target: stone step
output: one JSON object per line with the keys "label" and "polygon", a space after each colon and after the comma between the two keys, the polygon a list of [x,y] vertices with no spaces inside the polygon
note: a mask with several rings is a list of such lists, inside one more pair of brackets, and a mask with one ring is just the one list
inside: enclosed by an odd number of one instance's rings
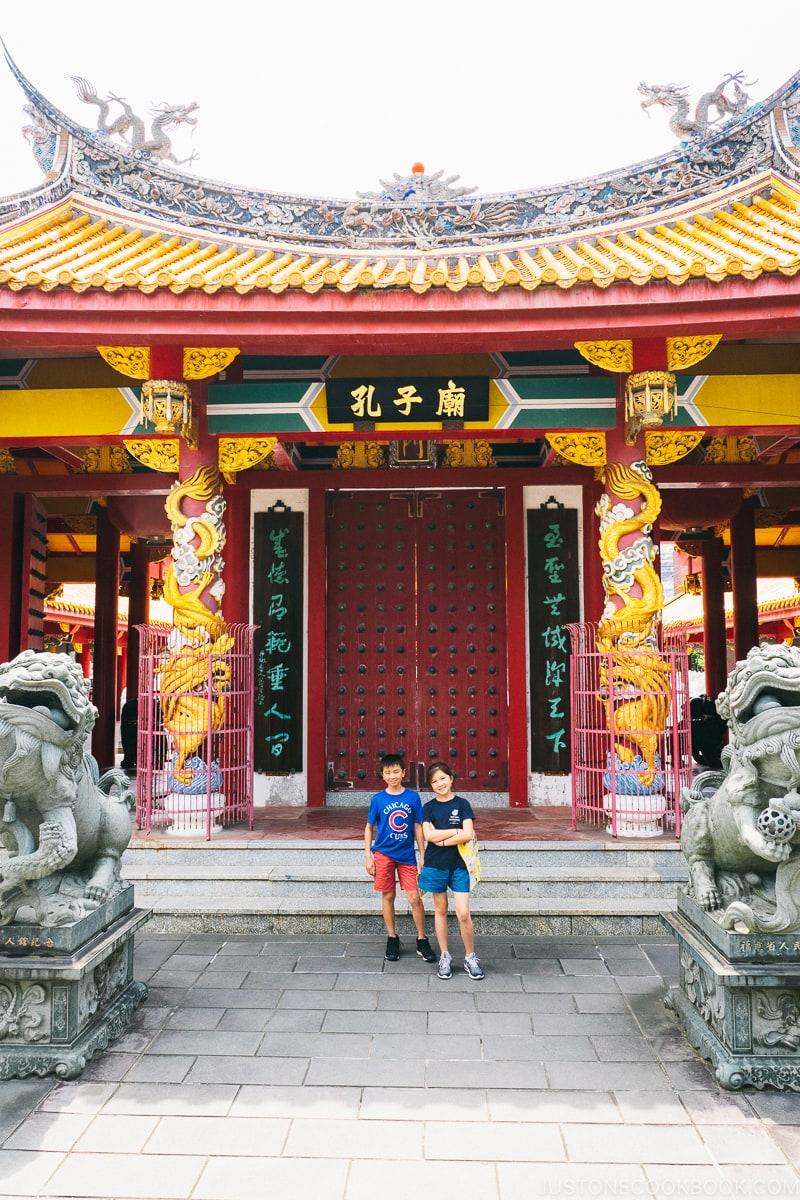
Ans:
{"label": "stone step", "polygon": [[[329,866],[349,866],[354,870],[363,871],[363,841],[226,840],[224,844],[184,838],[166,840],[162,834],[156,842],[140,840],[128,847],[123,858],[126,867],[170,864],[201,865],[207,870],[219,870],[233,866],[273,865],[284,868],[322,864]],[[600,870],[611,867],[647,867],[660,871],[684,870],[679,844],[674,840],[636,842],[620,840],[616,842],[557,842],[553,841],[479,842],[485,867],[554,868],[565,869],[584,867]]]}
{"label": "stone step", "polygon": [[[355,867],[325,864],[287,869],[271,865],[254,863],[247,866],[224,864],[210,872],[201,865],[161,864],[123,864],[123,876],[134,884],[137,892],[182,897],[223,890],[226,896],[247,896],[294,897],[315,896],[362,897],[372,887],[360,861]],[[686,871],[675,868],[660,871],[647,866],[591,867],[571,866],[567,868],[552,866],[530,868],[493,864],[490,870],[484,870],[479,894],[486,898],[577,896],[596,897],[658,897],[674,900],[678,883],[686,879]]]}
{"label": "stone step", "polygon": [[[137,839],[123,855],[123,875],[135,885],[136,904],[153,910],[150,930],[167,933],[362,933],[381,938],[383,930],[379,901],[364,870],[362,840],[225,839],[224,843],[159,835],[157,839]],[[477,929],[485,934],[618,934],[661,933],[661,915],[675,911],[678,886],[686,879],[686,864],[676,841],[615,841],[481,841],[483,879],[471,902]],[[406,902],[400,893],[396,904],[402,935],[414,935]],[[428,897],[425,902],[432,928],[432,903]]]}
{"label": "stone step", "polygon": [[[359,933],[382,938],[384,926],[375,896],[345,898],[338,896],[290,897],[206,895],[182,897],[136,891],[136,906],[153,910],[147,932],[173,934],[202,933],[248,934]],[[613,935],[660,934],[665,928],[662,918],[676,911],[675,900],[647,897],[637,899],[556,897],[493,898],[474,893],[471,906],[477,935],[527,934],[532,935]],[[413,927],[408,911],[398,902],[398,931],[403,938],[414,939]],[[426,904],[430,926],[432,930],[432,913]],[[455,917],[451,915],[451,924],[456,927]]]}

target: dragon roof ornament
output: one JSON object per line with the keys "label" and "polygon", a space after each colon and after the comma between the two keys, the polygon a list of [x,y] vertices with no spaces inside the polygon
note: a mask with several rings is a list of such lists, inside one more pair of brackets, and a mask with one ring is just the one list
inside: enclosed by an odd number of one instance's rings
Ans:
{"label": "dragon roof ornament", "polygon": [[[654,104],[663,107],[671,114],[668,124],[678,140],[684,144],[691,139],[699,140],[707,137],[723,124],[746,113],[751,100],[744,88],[756,81],[745,81],[743,71],[734,74],[728,73],[714,89],[701,95],[696,103],[694,117],[690,116],[689,90],[683,85],[649,85],[641,81],[637,90],[646,98],[641,101],[641,108],[647,112]],[[715,116],[710,116],[713,109]]]}
{"label": "dragon roof ornament", "polygon": [[[708,117],[705,133],[698,127],[688,142],[669,153],[626,168],[552,186],[508,193],[477,195],[472,188],[454,188],[459,176],[418,172],[381,182],[383,191],[342,199],[295,195],[220,183],[182,173],[170,149],[165,155],[134,132],[122,102],[107,130],[88,130],[51,104],[23,75],[6,52],[6,58],[25,95],[26,135],[46,179],[42,187],[0,200],[0,220],[21,217],[74,194],[130,214],[132,219],[189,230],[198,238],[289,251],[301,250],[326,256],[374,255],[389,259],[415,253],[460,256],[529,247],[557,238],[563,243],[655,220],[713,197],[716,204],[724,203],[723,193],[771,170],[800,179],[800,72],[768,99],[739,112],[734,94],[724,123]],[[86,102],[106,104],[90,88]],[[192,123],[192,106],[187,106],[182,123]]]}
{"label": "dragon roof ornament", "polygon": [[[177,159],[172,150],[172,143],[167,131],[182,125],[196,126],[197,120],[191,114],[199,107],[195,101],[187,105],[160,104],[150,113],[152,121],[149,138],[147,134],[145,122],[132,108],[124,98],[111,94],[104,98],[100,97],[93,84],[81,77],[70,76],[76,87],[78,96],[84,103],[96,106],[98,110],[96,130],[112,138],[117,135],[130,150],[150,153],[155,158],[165,163],[171,162],[178,166],[194,162],[197,156],[194,152],[185,159]],[[112,104],[118,105],[121,111],[109,122]]]}

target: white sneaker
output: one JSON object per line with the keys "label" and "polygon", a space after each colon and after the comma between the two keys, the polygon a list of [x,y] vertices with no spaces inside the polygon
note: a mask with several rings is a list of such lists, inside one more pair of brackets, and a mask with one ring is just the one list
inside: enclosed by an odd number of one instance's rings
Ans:
{"label": "white sneaker", "polygon": [[479,980],[484,978],[484,973],[480,963],[474,952],[465,958],[464,963],[464,971],[473,979]]}
{"label": "white sneaker", "polygon": [[439,978],[444,979],[449,979],[452,975],[452,971],[451,967],[452,959],[451,955],[445,951],[440,956],[437,973]]}

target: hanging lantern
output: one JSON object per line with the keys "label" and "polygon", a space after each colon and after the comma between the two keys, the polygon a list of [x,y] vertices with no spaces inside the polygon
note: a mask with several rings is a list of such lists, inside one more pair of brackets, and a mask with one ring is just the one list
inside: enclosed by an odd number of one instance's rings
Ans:
{"label": "hanging lantern", "polygon": [[152,424],[157,434],[168,434],[179,433],[189,441],[191,425],[191,396],[188,384],[179,381],[147,379],[142,383],[140,422],[146,427]]}
{"label": "hanging lantern", "polygon": [[641,430],[660,426],[665,419],[673,419],[677,412],[677,388],[675,376],[671,372],[659,370],[648,370],[631,374],[627,377],[625,396],[626,442],[632,445]]}

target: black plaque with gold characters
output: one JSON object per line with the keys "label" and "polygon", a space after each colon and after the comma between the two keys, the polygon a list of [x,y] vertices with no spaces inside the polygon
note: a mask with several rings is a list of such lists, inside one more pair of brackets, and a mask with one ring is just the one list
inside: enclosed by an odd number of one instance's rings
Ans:
{"label": "black plaque with gold characters", "polygon": [[433,423],[446,424],[489,420],[489,379],[485,377],[450,377],[388,378],[375,377],[359,379],[330,379],[325,386],[329,424],[361,422],[411,426]]}

